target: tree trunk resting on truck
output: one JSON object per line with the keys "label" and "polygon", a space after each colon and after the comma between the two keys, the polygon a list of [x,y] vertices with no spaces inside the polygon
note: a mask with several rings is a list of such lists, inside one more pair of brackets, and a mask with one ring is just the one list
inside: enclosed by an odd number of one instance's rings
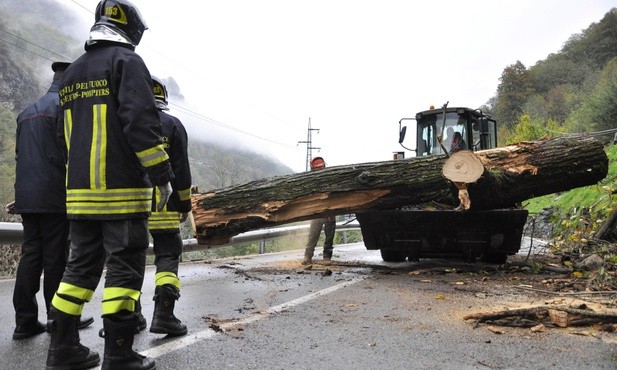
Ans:
{"label": "tree trunk resting on truck", "polygon": [[[193,195],[193,213],[198,243],[204,245],[222,245],[233,236],[247,231],[328,216],[355,213],[374,210],[392,210],[405,206],[434,202],[447,205],[454,209],[459,204],[457,187],[442,175],[442,167],[448,158],[444,155],[428,157],[415,157],[407,159],[329,167],[322,170],[274,177]],[[475,152],[484,167],[484,172],[476,183],[468,184],[468,191],[471,202],[471,210],[488,210],[511,207],[530,198],[595,184],[606,176],[608,169],[608,160],[602,144],[592,137],[579,136],[524,142],[504,147]]]}

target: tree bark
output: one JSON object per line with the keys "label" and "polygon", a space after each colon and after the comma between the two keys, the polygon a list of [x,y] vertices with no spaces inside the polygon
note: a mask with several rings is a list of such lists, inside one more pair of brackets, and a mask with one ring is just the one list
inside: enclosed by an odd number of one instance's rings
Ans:
{"label": "tree bark", "polygon": [[613,312],[600,313],[588,310],[557,306],[553,307],[549,306],[542,306],[509,310],[487,313],[476,313],[467,315],[462,319],[466,320],[475,319],[477,324],[485,322],[496,325],[518,327],[532,327],[536,325],[543,324],[559,327],[582,326],[586,326],[594,324],[613,324],[617,323],[617,315]]}
{"label": "tree bark", "polygon": [[[239,185],[193,195],[193,212],[199,244],[219,245],[225,243],[233,236],[243,232],[287,223],[329,216],[379,209],[395,209],[403,206],[434,202],[442,203],[454,207],[458,205],[458,189],[442,175],[442,168],[448,157],[444,155],[331,167],[320,170],[268,178]],[[594,184],[606,176],[608,169],[608,159],[601,143],[591,137],[553,139],[519,143],[515,145],[475,152],[485,169],[478,181],[467,186],[473,210],[507,208],[530,198]]]}

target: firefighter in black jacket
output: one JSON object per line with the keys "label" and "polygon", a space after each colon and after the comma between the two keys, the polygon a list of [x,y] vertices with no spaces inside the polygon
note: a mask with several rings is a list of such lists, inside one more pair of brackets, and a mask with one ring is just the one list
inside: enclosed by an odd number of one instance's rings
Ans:
{"label": "firefighter in black jacket", "polygon": [[103,292],[102,311],[104,329],[99,333],[106,339],[102,369],[155,369],[155,361],[133,351],[132,346],[138,318],[134,310],[142,287],[148,238],[147,220],[151,208],[153,184],[160,189],[161,199],[157,208],[162,209],[170,195],[173,175],[162,141],[162,128],[151,90],[151,76],[144,62],[134,51],[147,27],[137,8],[127,0],[101,0],[95,11],[95,21],[85,46],[86,52],[66,70],[60,86],[60,101],[64,122],[62,136],[67,152],[67,216],[70,221],[70,255],[62,281],[53,299],[50,314],[51,339],[47,359],[48,368],[85,368],[99,364],[99,354],[80,344],[76,323],[85,303],[90,300],[99,282],[105,263],[107,268]]}
{"label": "firefighter in black jacket", "polygon": [[[28,338],[45,331],[45,325],[38,321],[38,307],[36,295],[40,288],[41,275],[43,271],[43,296],[48,314],[52,299],[59,285],[67,262],[69,225],[66,216],[65,168],[56,135],[59,109],[59,85],[63,74],[70,63],[62,62],[53,62],[52,67],[54,74],[52,83],[46,94],[22,111],[17,118],[15,157],[16,163],[15,201],[8,205],[9,211],[21,215],[24,235],[24,241],[21,247],[21,255],[17,269],[13,297],[16,325],[13,336],[16,340]],[[79,324],[80,328],[87,326],[94,321],[92,317],[82,318]]]}
{"label": "firefighter in black jacket", "polygon": [[180,297],[180,281],[177,275],[182,248],[182,239],[180,233],[180,224],[186,220],[191,208],[191,176],[188,155],[188,138],[185,128],[179,119],[163,111],[168,109],[168,95],[165,85],[157,78],[153,76],[153,90],[156,103],[162,123],[164,147],[169,156],[173,172],[175,176],[172,182],[173,191],[165,207],[160,211],[156,211],[155,206],[158,202],[160,195],[155,187],[153,201],[153,211],[148,222],[153,241],[156,268],[155,281],[155,293],[154,297],[155,305],[152,321],[150,327],[150,332],[175,336],[187,334],[187,327],[174,314],[175,301]]}

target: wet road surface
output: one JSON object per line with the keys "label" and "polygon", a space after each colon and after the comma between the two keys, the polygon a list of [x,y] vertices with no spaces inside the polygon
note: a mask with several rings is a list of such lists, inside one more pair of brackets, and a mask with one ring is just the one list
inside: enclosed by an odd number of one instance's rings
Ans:
{"label": "wet road surface", "polygon": [[[504,327],[497,332],[486,325],[476,325],[463,317],[469,314],[535,305],[551,304],[565,299],[519,288],[523,286],[542,287],[542,282],[555,277],[512,273],[491,265],[423,259],[419,262],[388,263],[382,262],[378,251],[367,251],[361,243],[335,247],[334,263],[325,266],[316,256],[316,263],[307,268],[300,265],[301,251],[207,261],[184,262],[180,268],[182,291],[174,313],[190,328],[186,337],[169,338],[146,331],[136,335],[134,348],[141,353],[155,358],[159,369],[455,369],[617,369],[617,335],[586,328],[551,328],[541,332],[533,332],[528,329]],[[47,333],[22,341],[13,341],[11,337],[14,326],[12,299],[13,280],[0,280],[0,293],[6,303],[0,310],[3,325],[0,331],[0,369],[43,369],[50,338]],[[84,313],[95,317],[95,324],[80,332],[83,344],[103,354],[103,339],[97,336],[102,324],[100,316],[101,284],[92,301],[85,306]],[[154,268],[149,266],[146,273],[142,298],[143,310],[149,324],[153,308]]]}

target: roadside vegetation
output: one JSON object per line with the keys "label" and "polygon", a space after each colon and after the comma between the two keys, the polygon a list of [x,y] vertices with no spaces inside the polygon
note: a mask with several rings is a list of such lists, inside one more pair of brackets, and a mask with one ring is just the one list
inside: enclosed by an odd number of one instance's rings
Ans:
{"label": "roadside vegetation", "polygon": [[547,237],[550,251],[560,258],[561,266],[571,270],[575,279],[586,280],[588,289],[604,290],[617,290],[616,266],[617,262],[617,234],[612,216],[616,209],[617,203],[614,195],[617,190],[617,148],[614,144],[617,133],[617,37],[617,8],[613,8],[598,23],[593,23],[579,34],[572,35],[564,44],[561,50],[529,67],[518,61],[506,67],[502,73],[496,95],[482,109],[495,117],[499,125],[498,137],[500,146],[518,142],[573,135],[591,135],[603,143],[609,159],[609,171],[607,177],[596,185],[531,199],[522,205],[530,211],[531,218],[547,215],[550,233]]}
{"label": "roadside vegetation", "polygon": [[[523,204],[533,217],[543,211],[549,211],[552,234],[548,247],[551,253],[560,257],[560,261],[563,266],[572,270],[573,278],[586,280],[587,289],[604,290],[617,290],[617,236],[614,226],[608,225],[614,212],[617,211],[617,145],[611,145],[605,148],[609,159],[609,169],[607,177],[594,186],[587,186],[556,194],[552,194],[530,199]],[[584,261],[593,261],[591,266]],[[602,235],[598,236],[601,231]]]}

